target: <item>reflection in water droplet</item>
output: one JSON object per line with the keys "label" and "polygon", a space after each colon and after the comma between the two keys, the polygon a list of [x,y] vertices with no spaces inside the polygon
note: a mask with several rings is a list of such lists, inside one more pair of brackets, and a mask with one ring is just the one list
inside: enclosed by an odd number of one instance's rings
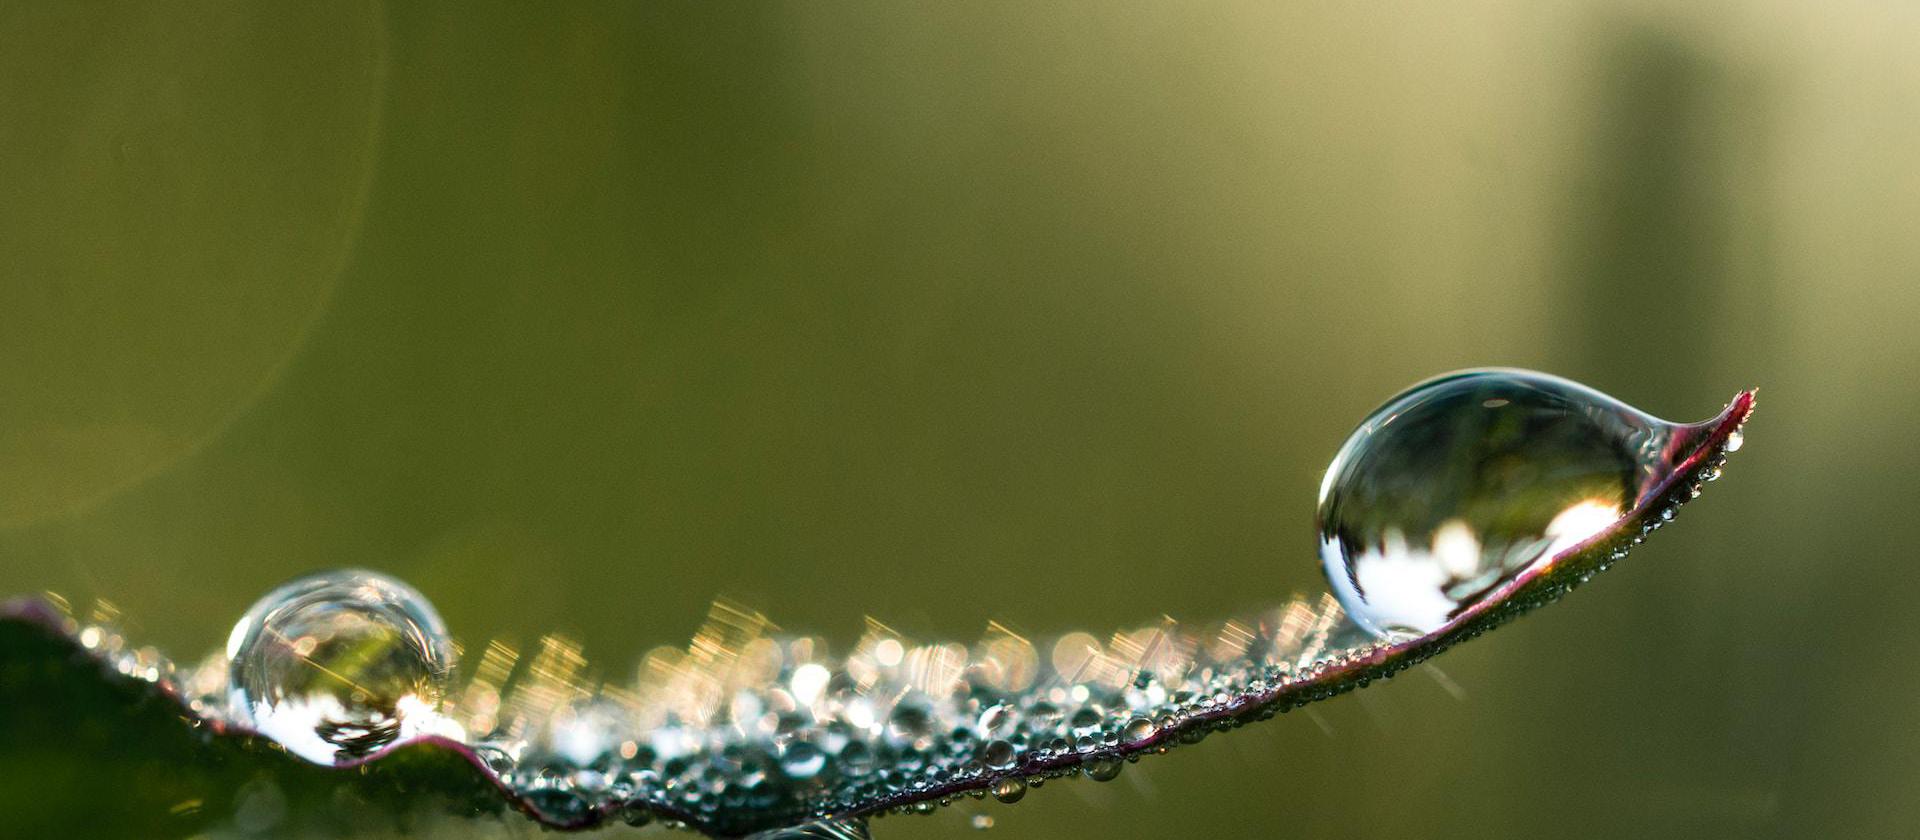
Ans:
{"label": "reflection in water droplet", "polygon": [[350,570],[311,575],[285,584],[258,600],[234,627],[228,642],[230,703],[237,718],[309,760],[326,764],[363,756],[404,737],[437,732],[459,737],[437,713],[453,662],[452,644],[440,619],[423,595],[402,582],[373,572]]}
{"label": "reflection in water droplet", "polygon": [[827,755],[809,742],[796,742],[787,747],[780,759],[781,769],[789,779],[800,781],[812,779],[820,774],[827,764]]}
{"label": "reflection in water droplet", "polygon": [[1004,740],[995,740],[986,744],[982,751],[981,756],[987,767],[996,770],[1003,770],[1012,768],[1017,763],[1018,757],[1016,749],[1012,744]]}
{"label": "reflection in water droplet", "polygon": [[1028,786],[1023,779],[1015,777],[1009,777],[998,780],[994,783],[990,791],[993,797],[1001,802],[1010,804],[1018,802],[1025,796]]}
{"label": "reflection in water droplet", "polygon": [[1083,766],[1083,771],[1087,777],[1096,781],[1110,781],[1118,777],[1124,767],[1124,762],[1119,756],[1103,755],[1088,760]]}
{"label": "reflection in water droplet", "polygon": [[1361,423],[1336,456],[1323,480],[1318,517],[1323,564],[1333,588],[1352,619],[1375,636],[1391,639],[1433,632],[1529,569],[1608,529],[1633,507],[1648,500],[1709,435],[1712,423],[1681,425],[1659,420],[1585,386],[1536,372],[1491,369],[1452,373],[1420,384],[1389,401]]}

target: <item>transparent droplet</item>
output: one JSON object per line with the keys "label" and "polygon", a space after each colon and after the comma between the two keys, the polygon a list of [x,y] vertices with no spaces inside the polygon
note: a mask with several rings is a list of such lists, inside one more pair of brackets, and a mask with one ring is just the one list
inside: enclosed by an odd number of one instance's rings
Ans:
{"label": "transparent droplet", "polygon": [[806,742],[796,742],[788,747],[780,758],[780,767],[787,777],[794,780],[809,780],[819,775],[827,764],[827,755],[813,744]]}
{"label": "transparent droplet", "polygon": [[1096,781],[1110,781],[1118,777],[1125,765],[1123,760],[1117,756],[1103,755],[1088,760],[1083,766],[1083,771],[1087,777]]}
{"label": "transparent droplet", "polygon": [[1608,530],[1638,505],[1647,502],[1709,437],[1717,421],[1679,425],[1652,417],[1595,390],[1561,378],[1522,370],[1486,369],[1449,374],[1421,383],[1387,402],[1362,422],[1332,461],[1321,487],[1318,518],[1323,566],[1337,596],[1355,623],[1378,637],[1392,639],[1434,631],[1530,569]]}
{"label": "transparent droplet", "polygon": [[982,736],[992,738],[1003,738],[1014,733],[1018,728],[1019,716],[1011,706],[1006,704],[996,704],[983,711],[978,721],[978,728]]}
{"label": "transparent droplet", "polygon": [[1001,802],[1010,804],[1020,801],[1026,794],[1028,786],[1025,780],[1017,777],[1009,777],[997,780],[993,785],[990,791],[993,797]]}
{"label": "transparent droplet", "polygon": [[452,723],[438,714],[454,659],[451,641],[438,615],[422,594],[396,579],[368,571],[343,569],[300,578],[281,586],[257,601],[236,624],[228,640],[230,706],[235,717],[312,762],[333,763],[363,756],[406,737],[433,732],[458,736]]}
{"label": "transparent droplet", "polygon": [[1014,745],[1004,740],[995,740],[986,744],[982,750],[981,756],[986,766],[995,770],[1003,770],[1012,768],[1017,763],[1018,757],[1017,751]]}

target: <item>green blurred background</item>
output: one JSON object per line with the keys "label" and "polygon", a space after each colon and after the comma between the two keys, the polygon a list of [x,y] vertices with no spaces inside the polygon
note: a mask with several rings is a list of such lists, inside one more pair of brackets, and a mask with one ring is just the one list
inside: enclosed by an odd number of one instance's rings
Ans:
{"label": "green blurred background", "polygon": [[[694,630],[713,595],[744,599],[787,627],[851,641],[868,612],[915,636],[972,639],[990,618],[1042,635],[1174,616],[1203,621],[1321,586],[1310,525],[1319,470],[1360,416],[1404,385],[1450,368],[1494,364],[1539,368],[1585,381],[1669,419],[1704,419],[1740,387],[1764,388],[1748,444],[1704,502],[1593,588],[1436,662],[1461,692],[1420,673],[1133,768],[1115,785],[1065,784],[991,813],[996,837],[1897,837],[1920,821],[1920,740],[1912,543],[1897,530],[1916,500],[1920,277],[1920,9],[1905,3],[1024,4],[118,4],[0,1],[0,592],[111,598],[136,636],[186,658],[215,646],[251,599],[294,573],[349,564],[388,570],[425,590],[464,640],[568,631],[611,671]],[[975,836],[962,813],[877,824],[886,838]]]}

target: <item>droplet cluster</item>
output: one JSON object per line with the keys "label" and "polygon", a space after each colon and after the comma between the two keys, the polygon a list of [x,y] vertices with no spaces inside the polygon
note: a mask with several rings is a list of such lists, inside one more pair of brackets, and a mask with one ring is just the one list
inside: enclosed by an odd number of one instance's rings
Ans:
{"label": "droplet cluster", "polygon": [[1104,782],[1118,776],[1128,759],[1180,743],[1189,724],[1219,715],[1372,649],[1331,598],[1299,600],[1242,621],[1191,629],[1168,621],[1099,638],[1079,632],[1040,646],[998,624],[973,645],[918,642],[874,621],[843,657],[830,657],[824,639],[771,634],[765,617],[736,605],[719,603],[687,648],[651,652],[632,683],[596,683],[586,678],[579,649],[563,639],[547,638],[525,663],[497,644],[481,655],[474,677],[453,694],[443,713],[467,729],[470,741],[503,781],[556,821],[571,822],[610,812],[633,824],[676,815],[703,825],[740,828],[808,821],[873,810],[920,813],[965,796],[1015,802],[1047,778],[1076,774]]}

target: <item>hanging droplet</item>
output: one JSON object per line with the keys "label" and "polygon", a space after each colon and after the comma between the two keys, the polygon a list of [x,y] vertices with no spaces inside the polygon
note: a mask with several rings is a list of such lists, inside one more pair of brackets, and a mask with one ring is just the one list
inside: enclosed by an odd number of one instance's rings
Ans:
{"label": "hanging droplet", "polygon": [[1119,776],[1125,765],[1124,761],[1120,757],[1111,755],[1103,755],[1088,760],[1083,766],[1083,771],[1087,777],[1096,781],[1111,781]]}
{"label": "hanging droplet", "polygon": [[1026,781],[1018,777],[1005,777],[994,782],[990,791],[992,796],[1000,802],[1010,804],[1020,801],[1027,793],[1028,785]]}
{"label": "hanging droplet", "polygon": [[1421,383],[1387,402],[1362,422],[1332,461],[1321,487],[1318,520],[1324,570],[1343,606],[1356,623],[1378,637],[1393,639],[1435,631],[1527,570],[1603,533],[1667,486],[1667,481],[1710,436],[1720,419],[1697,424],[1676,424],[1657,419],[1590,388],[1542,373],[1489,368],[1449,374]]}
{"label": "hanging droplet", "polygon": [[341,570],[301,577],[276,589],[256,602],[234,627],[228,642],[230,702],[234,716],[307,760],[328,764],[363,756],[406,737],[431,733],[458,735],[457,727],[437,713],[454,659],[451,642],[438,614],[420,593],[396,579],[364,570]]}

